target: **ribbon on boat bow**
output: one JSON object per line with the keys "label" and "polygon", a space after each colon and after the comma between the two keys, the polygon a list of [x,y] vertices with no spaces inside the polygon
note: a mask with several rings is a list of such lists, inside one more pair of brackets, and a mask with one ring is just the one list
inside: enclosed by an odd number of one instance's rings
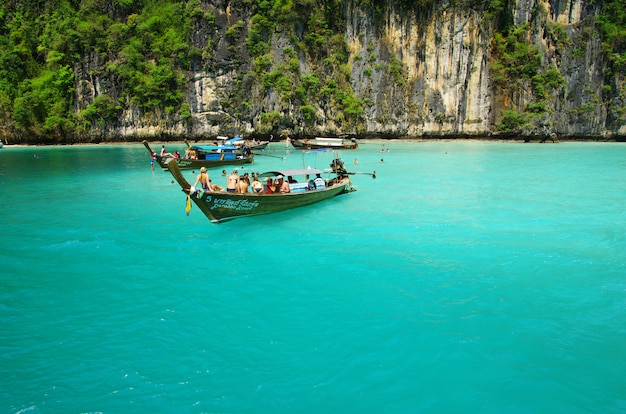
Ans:
{"label": "ribbon on boat bow", "polygon": [[186,205],[185,212],[186,210],[186,215],[189,216],[191,209],[191,190],[187,195]]}

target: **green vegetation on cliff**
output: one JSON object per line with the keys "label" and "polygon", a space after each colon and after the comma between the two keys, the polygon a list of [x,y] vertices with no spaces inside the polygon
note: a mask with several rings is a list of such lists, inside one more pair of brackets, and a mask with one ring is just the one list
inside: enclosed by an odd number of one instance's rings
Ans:
{"label": "green vegetation on cliff", "polygon": [[[181,109],[186,85],[184,70],[189,68],[189,55],[190,51],[188,30],[195,8],[189,3],[167,1],[130,1],[104,2],[95,0],[77,1],[58,0],[50,2],[17,2],[0,6],[0,116],[6,121],[2,127],[46,137],[52,140],[88,130],[95,124],[100,127],[116,122],[123,109],[133,104],[144,110],[157,110],[170,113]],[[89,105],[84,109],[75,101],[76,71],[85,71],[87,76],[98,76],[104,71],[117,84],[107,89],[120,91],[114,97],[98,91],[80,91],[92,96]]]}
{"label": "green vegetation on cliff", "polygon": [[[156,122],[191,122],[192,116],[189,96],[190,72],[231,73],[235,80],[219,99],[220,108],[236,121],[258,119],[255,128],[258,133],[274,132],[297,126],[304,131],[314,130],[321,115],[341,128],[359,131],[367,108],[376,98],[359,96],[354,92],[352,65],[368,63],[360,69],[367,80],[383,74],[387,79],[380,84],[401,90],[409,88],[401,58],[387,52],[382,57],[368,41],[367,56],[353,52],[346,42],[345,2],[341,0],[237,0],[226,4],[197,0],[83,0],[16,1],[0,4],[0,136],[37,137],[37,142],[50,142],[95,139],[119,127],[123,120],[146,119]],[[444,7],[466,8],[480,14],[493,27],[484,27],[492,36],[491,76],[494,86],[515,93],[526,88],[532,92],[532,101],[523,108],[508,110],[500,125],[500,130],[516,130],[540,118],[549,111],[551,95],[565,83],[561,70],[545,64],[541,49],[532,40],[533,28],[527,24],[516,26],[512,23],[513,0],[454,0],[444,4],[429,0],[393,2],[397,12],[412,16],[420,23]],[[596,22],[608,62],[605,95],[626,101],[624,82],[615,82],[626,70],[626,0],[594,0],[586,6],[598,10]],[[382,25],[389,3],[370,0],[357,0],[352,4],[360,7]],[[555,23],[549,29],[557,51],[570,47],[568,33]],[[626,115],[619,105],[612,118],[623,119]],[[266,96],[273,96],[272,105],[259,106]],[[277,36],[289,42],[274,43]]]}

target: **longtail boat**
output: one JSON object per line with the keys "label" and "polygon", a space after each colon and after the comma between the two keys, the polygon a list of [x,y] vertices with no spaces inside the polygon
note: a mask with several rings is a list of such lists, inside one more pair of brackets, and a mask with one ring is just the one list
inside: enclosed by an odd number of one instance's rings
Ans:
{"label": "longtail boat", "polygon": [[239,149],[245,149],[246,147],[251,150],[264,150],[270,142],[268,141],[245,140],[240,136],[238,135],[232,138],[229,138],[225,136],[218,136],[217,138],[219,145],[231,145]]}
{"label": "longtail boat", "polygon": [[172,160],[178,165],[180,169],[198,169],[202,167],[210,168],[225,165],[239,165],[253,162],[253,154],[249,151],[240,152],[219,146],[190,146],[186,154],[194,154],[178,158],[170,156],[162,156],[152,150],[148,142],[144,140],[143,144],[151,155],[153,160],[157,162],[162,169],[167,170],[167,163]]}
{"label": "longtail boat", "polygon": [[291,142],[292,146],[296,149],[318,149],[347,150],[358,149],[358,144],[355,138],[349,138],[346,136],[342,136],[338,137],[317,137],[313,139],[303,139],[305,140],[292,139]]}
{"label": "longtail boat", "polygon": [[[281,169],[266,172],[259,175],[259,179],[282,179],[289,184],[290,192],[286,193],[276,192],[269,194],[264,191],[260,193],[243,193],[216,191],[199,191],[186,180],[176,162],[168,161],[167,165],[168,169],[183,191],[187,196],[187,214],[191,208],[191,201],[196,204],[211,222],[219,223],[246,216],[251,216],[274,213],[316,203],[344,193],[355,191],[348,175],[361,174],[367,174],[376,179],[375,173],[357,173],[345,171],[342,161],[336,157],[331,165],[332,172],[330,178],[323,178],[324,171],[312,168],[288,170]],[[299,182],[296,181],[296,177],[303,179]]]}

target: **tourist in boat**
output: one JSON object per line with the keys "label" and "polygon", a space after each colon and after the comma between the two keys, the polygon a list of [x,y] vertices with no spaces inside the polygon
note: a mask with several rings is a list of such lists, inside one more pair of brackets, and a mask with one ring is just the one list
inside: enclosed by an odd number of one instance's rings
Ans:
{"label": "tourist in boat", "polygon": [[240,179],[238,184],[238,188],[240,193],[248,193],[249,191],[250,182],[248,173],[245,173]]}
{"label": "tourist in boat", "polygon": [[283,193],[289,193],[290,191],[289,183],[287,183],[282,175],[277,176],[277,183],[276,187],[278,192]]}
{"label": "tourist in boat", "polygon": [[173,154],[170,153],[166,151],[166,148],[163,144],[160,152],[160,156],[163,157],[173,157]]}
{"label": "tourist in boat", "polygon": [[236,169],[228,176],[227,180],[227,184],[226,188],[227,192],[233,193],[238,192],[238,188],[239,180],[238,172]]}
{"label": "tourist in boat", "polygon": [[211,181],[208,173],[207,172],[205,167],[201,167],[200,174],[198,174],[196,181],[194,184],[194,188],[195,187],[200,183],[203,191],[213,191],[212,187],[211,186]]}
{"label": "tourist in boat", "polygon": [[252,191],[255,193],[262,193],[264,188],[263,184],[259,181],[258,176],[258,174],[256,174],[255,173],[254,178],[252,185]]}
{"label": "tourist in boat", "polygon": [[268,194],[272,194],[276,192],[276,187],[272,178],[270,177],[269,176],[266,180],[265,193]]}
{"label": "tourist in boat", "polygon": [[184,156],[185,159],[190,159],[194,160],[197,159],[197,155],[195,150],[189,148],[187,149],[186,150]]}

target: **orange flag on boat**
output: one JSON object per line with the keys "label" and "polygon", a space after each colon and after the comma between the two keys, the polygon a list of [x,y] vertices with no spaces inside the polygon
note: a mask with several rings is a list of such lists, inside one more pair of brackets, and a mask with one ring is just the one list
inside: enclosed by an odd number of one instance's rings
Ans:
{"label": "orange flag on boat", "polygon": [[190,196],[188,195],[186,203],[186,209],[185,209],[187,216],[189,216],[191,209],[191,203]]}

